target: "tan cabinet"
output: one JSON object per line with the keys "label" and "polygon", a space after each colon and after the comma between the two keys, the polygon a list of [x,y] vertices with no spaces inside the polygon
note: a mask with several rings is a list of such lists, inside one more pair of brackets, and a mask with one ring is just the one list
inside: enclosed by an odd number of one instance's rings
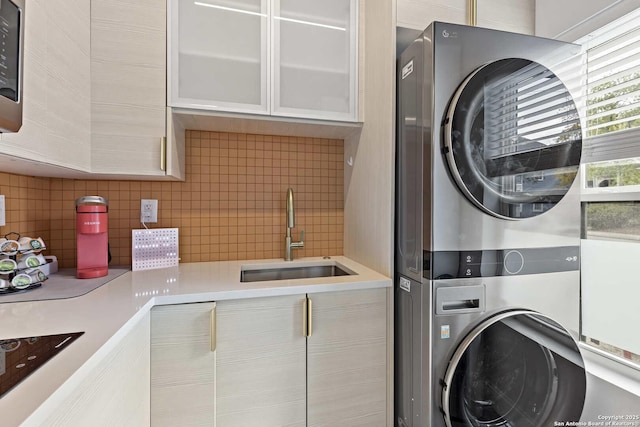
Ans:
{"label": "tan cabinet", "polygon": [[387,344],[386,289],[311,294],[218,302],[218,331],[216,391],[217,389],[217,426],[312,426],[351,427],[356,426],[386,426],[387,357]]}
{"label": "tan cabinet", "polygon": [[97,174],[138,177],[170,177],[184,179],[184,133],[173,134],[167,130],[166,84],[166,0],[91,0],[91,172]]}
{"label": "tan cabinet", "polygon": [[[44,404],[37,409],[21,426],[26,427],[77,427],[98,426],[141,427],[150,426],[149,410],[150,406],[149,389],[150,374],[149,345],[150,323],[149,316],[145,315],[108,351],[98,356],[97,354],[77,372],[78,379],[71,378]],[[72,353],[74,344],[67,351]],[[79,340],[92,338],[83,336]]]}
{"label": "tan cabinet", "polygon": [[24,59],[24,88],[23,124],[19,132],[1,134],[0,166],[3,170],[15,173],[70,178],[185,179],[184,128],[174,119],[166,104],[166,0],[31,0],[26,8]]}
{"label": "tan cabinet", "polygon": [[320,293],[309,295],[312,303],[312,330],[307,342],[307,402],[309,427],[329,426],[334,427],[385,427],[387,423],[387,289],[370,289],[353,291]]}
{"label": "tan cabinet", "polygon": [[215,425],[215,398],[216,352],[212,350],[212,339],[215,345],[215,327],[212,331],[212,321],[215,317],[216,302],[208,303],[180,304],[154,307],[151,312],[151,425],[155,427],[163,426],[172,427],[178,426],[187,427],[192,426]]}
{"label": "tan cabinet", "polygon": [[263,427],[304,427],[306,420],[305,378],[306,352],[305,338],[302,332],[302,310],[304,295],[285,296],[225,301],[218,302],[217,328],[216,425],[222,427],[258,426]]}
{"label": "tan cabinet", "polygon": [[[85,172],[89,170],[91,150],[90,143],[91,122],[90,109],[90,5],[87,1],[29,0],[25,8],[24,63],[23,88],[23,124],[18,133],[5,133],[1,135],[0,153],[18,161],[2,163],[2,170],[30,174],[42,175],[43,164]],[[16,163],[23,169],[14,170]]]}
{"label": "tan cabinet", "polygon": [[[151,393],[152,425],[215,425],[220,427],[253,426],[371,426],[386,426],[387,416],[388,363],[387,356],[387,289],[368,290],[270,297],[157,307],[152,310],[152,389]],[[215,306],[215,352],[211,351],[211,312]]]}

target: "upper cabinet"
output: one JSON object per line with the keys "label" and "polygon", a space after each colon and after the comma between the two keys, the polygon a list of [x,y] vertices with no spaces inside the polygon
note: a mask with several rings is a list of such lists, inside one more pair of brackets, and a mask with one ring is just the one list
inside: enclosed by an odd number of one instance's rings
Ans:
{"label": "upper cabinet", "polygon": [[273,41],[272,46],[273,80],[272,115],[351,121],[356,121],[357,77],[357,2],[346,0],[305,1],[295,0],[274,0],[272,13]]}
{"label": "upper cabinet", "polygon": [[30,0],[25,10],[24,87],[23,125],[19,132],[2,134],[0,144],[0,169],[13,173],[67,178],[168,179],[185,179],[184,129],[168,110],[166,100],[166,0]]}
{"label": "upper cabinet", "polygon": [[[23,79],[23,123],[19,132],[1,134],[0,153],[11,157],[12,161],[5,161],[0,165],[3,171],[41,175],[46,165],[53,165],[56,171],[76,170],[86,172],[90,170],[90,83],[90,6],[88,2],[80,0],[67,1],[29,0],[25,8],[25,21]],[[12,170],[21,165],[22,169]]]}
{"label": "upper cabinet", "polygon": [[266,0],[244,0],[230,1],[208,0],[199,1],[171,0],[170,29],[171,37],[169,74],[171,83],[170,106],[264,114],[268,114],[267,95],[268,83],[268,4]]}
{"label": "upper cabinet", "polygon": [[169,57],[169,103],[171,107],[300,118],[357,122],[358,75],[357,68],[358,24],[358,0],[329,0],[321,2],[310,0],[172,0],[169,18],[170,38]]}
{"label": "upper cabinet", "polygon": [[91,0],[91,121],[92,173],[106,176],[157,177],[184,178],[184,164],[175,158],[184,150],[176,150],[174,146],[184,145],[184,135],[178,134],[174,136],[167,127],[166,82],[166,0]]}

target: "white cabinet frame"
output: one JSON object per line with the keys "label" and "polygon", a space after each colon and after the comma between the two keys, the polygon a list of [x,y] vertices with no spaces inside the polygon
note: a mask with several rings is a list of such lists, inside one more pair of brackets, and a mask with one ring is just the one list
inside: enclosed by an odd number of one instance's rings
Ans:
{"label": "white cabinet frame", "polygon": [[270,16],[271,26],[270,49],[272,53],[270,86],[272,94],[270,98],[270,114],[274,116],[303,118],[357,122],[359,86],[358,88],[358,59],[359,55],[358,46],[358,37],[359,33],[358,20],[359,11],[358,0],[350,0],[350,19],[349,24],[351,29],[349,43],[350,52],[349,77],[349,111],[345,113],[322,111],[298,108],[280,107],[280,93],[279,89],[280,75],[279,67],[280,61],[280,50],[277,45],[280,39],[280,21],[273,18],[280,15],[280,0],[272,0],[273,4]]}
{"label": "white cabinet frame", "polygon": [[[168,103],[169,107],[187,108],[201,110],[208,110],[268,115],[269,111],[268,100],[270,96],[270,79],[271,68],[269,51],[270,41],[270,2],[266,0],[261,0],[261,14],[265,14],[260,28],[261,38],[261,83],[260,105],[218,101],[204,102],[198,99],[179,97],[179,4],[181,0],[168,0],[167,15],[167,26],[168,30],[167,43],[168,60],[167,75],[167,87],[170,88],[168,95]],[[208,12],[203,9],[203,13]]]}
{"label": "white cabinet frame", "polygon": [[349,111],[344,113],[297,108],[289,108],[279,107],[280,101],[279,84],[280,78],[279,65],[279,51],[277,44],[279,37],[279,23],[274,21],[274,12],[280,8],[280,0],[261,0],[261,12],[265,18],[262,23],[261,30],[261,102],[259,106],[250,104],[218,101],[205,101],[197,99],[179,96],[179,5],[182,0],[168,0],[167,15],[167,21],[168,35],[167,39],[168,63],[167,71],[168,103],[169,107],[182,109],[214,111],[321,120],[330,120],[350,122],[358,122],[358,104],[359,92],[358,81],[359,77],[358,68],[358,40],[359,32],[358,28],[359,0],[350,0],[350,19],[349,23],[351,30],[349,41],[350,58],[349,71]]}

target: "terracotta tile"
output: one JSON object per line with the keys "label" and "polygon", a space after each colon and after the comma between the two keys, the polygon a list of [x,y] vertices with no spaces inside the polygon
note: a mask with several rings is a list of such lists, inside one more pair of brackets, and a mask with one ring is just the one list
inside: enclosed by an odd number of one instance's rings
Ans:
{"label": "terracotta tile", "polygon": [[47,254],[58,255],[61,268],[75,267],[75,199],[80,196],[97,194],[110,199],[110,241],[113,263],[130,264],[131,228],[139,228],[139,202],[141,198],[159,199],[159,221],[155,227],[180,227],[182,263],[221,260],[283,257],[284,216],[284,201],[287,187],[293,187],[296,203],[296,237],[301,229],[307,230],[306,247],[296,253],[300,256],[341,255],[343,248],[343,141],[301,137],[187,131],[186,149],[189,168],[187,182],[72,180],[53,178],[37,178],[0,172],[0,191],[7,196],[7,226],[0,228],[2,235],[13,229],[23,233],[39,233],[49,240]]}

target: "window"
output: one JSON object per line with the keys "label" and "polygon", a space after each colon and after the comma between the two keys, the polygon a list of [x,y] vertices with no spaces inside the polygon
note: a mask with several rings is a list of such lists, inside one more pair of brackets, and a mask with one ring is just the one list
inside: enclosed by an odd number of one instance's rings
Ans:
{"label": "window", "polygon": [[585,139],[581,172],[583,212],[582,269],[582,337],[583,341],[640,369],[640,337],[634,329],[640,322],[640,313],[632,302],[640,297],[640,288],[636,284],[637,273],[635,267],[640,257],[640,9],[596,31],[578,42],[583,45],[586,53],[585,116]]}
{"label": "window", "polygon": [[634,17],[628,16],[608,27],[606,31],[599,30],[597,34],[590,36],[585,43],[587,50],[587,136],[590,137],[614,132],[622,130],[640,127],[640,26],[632,20],[640,18],[640,14],[633,12]]}

